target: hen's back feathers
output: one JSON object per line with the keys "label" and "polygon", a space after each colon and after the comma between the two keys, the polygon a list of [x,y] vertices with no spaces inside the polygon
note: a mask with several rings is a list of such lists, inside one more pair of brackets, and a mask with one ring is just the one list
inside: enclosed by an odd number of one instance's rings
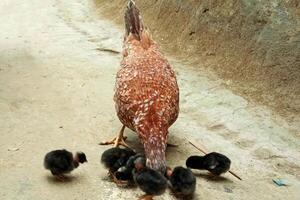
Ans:
{"label": "hen's back feathers", "polygon": [[144,25],[140,13],[133,0],[129,0],[125,13],[125,27],[126,31],[124,40],[123,51],[123,59],[121,63],[121,67],[117,74],[114,99],[116,103],[116,108],[117,114],[120,120],[125,126],[138,133],[140,139],[144,146],[145,151],[145,155],[147,159],[147,167],[158,170],[160,170],[163,174],[166,167],[165,153],[168,129],[177,119],[179,110],[179,91],[175,73],[170,64],[160,51],[159,47],[153,40]]}

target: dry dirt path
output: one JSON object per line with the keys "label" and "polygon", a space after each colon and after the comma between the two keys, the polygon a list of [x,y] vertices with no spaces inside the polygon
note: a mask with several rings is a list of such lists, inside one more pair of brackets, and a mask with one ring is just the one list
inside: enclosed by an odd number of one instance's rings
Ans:
{"label": "dry dirt path", "polygon": [[[120,129],[121,125],[116,116],[112,99],[115,77],[120,61],[123,29],[96,15],[92,1],[70,0],[66,1],[56,0],[1,0],[0,5],[0,13],[2,21],[0,25],[0,160],[0,200],[89,199],[135,199],[142,193],[136,189],[119,189],[107,179],[106,172],[99,163],[100,155],[107,147],[98,146],[97,142],[110,138]],[[221,81],[215,79],[202,71],[196,71],[190,66],[170,57],[172,63],[177,73],[181,92],[181,115],[170,131],[170,138],[173,143],[177,143],[180,147],[168,149],[167,158],[171,166],[183,164],[187,155],[199,153],[187,143],[189,139],[205,144],[210,149],[224,153],[232,159],[232,167],[245,181],[239,181],[227,174],[222,179],[212,180],[204,173],[199,174],[197,192],[195,199],[295,199],[299,196],[300,160],[299,127],[290,127],[284,120],[273,114],[265,108],[254,105],[224,88]],[[56,183],[43,168],[42,161],[46,152],[57,148],[66,148],[73,151],[82,150],[87,154],[89,162],[73,172],[71,181],[66,183]],[[272,183],[272,178],[281,178],[287,180],[290,186],[280,188]],[[140,147],[135,135],[126,129],[131,145]],[[167,192],[166,194],[155,199],[174,199]]]}

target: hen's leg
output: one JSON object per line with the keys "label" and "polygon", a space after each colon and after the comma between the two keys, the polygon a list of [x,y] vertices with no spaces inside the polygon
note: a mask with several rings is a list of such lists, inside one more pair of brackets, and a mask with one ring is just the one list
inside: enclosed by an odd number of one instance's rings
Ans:
{"label": "hen's leg", "polygon": [[123,136],[125,128],[125,126],[123,125],[120,131],[118,136],[113,139],[114,140],[98,143],[101,145],[107,145],[114,144],[114,147],[118,147],[118,146],[122,145],[128,148],[130,148],[129,145],[128,146],[125,142],[125,140],[128,138]]}

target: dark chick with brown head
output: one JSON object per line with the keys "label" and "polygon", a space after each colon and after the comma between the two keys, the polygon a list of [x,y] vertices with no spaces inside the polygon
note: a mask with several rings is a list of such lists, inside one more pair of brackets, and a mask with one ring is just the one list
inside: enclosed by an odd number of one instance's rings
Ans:
{"label": "dark chick with brown head", "polygon": [[231,162],[229,158],[222,154],[214,152],[210,153],[209,153],[204,156],[193,156],[189,157],[186,161],[186,166],[193,169],[206,170],[210,171],[213,174],[218,176],[226,172],[230,169]]}
{"label": "dark chick with brown head", "polygon": [[[116,80],[115,93],[114,97],[117,114],[123,125],[129,128],[137,133],[144,147],[147,167],[159,171],[164,175],[166,168],[166,155],[165,155],[168,131],[169,127],[175,122],[178,116],[179,108],[179,91],[175,73],[168,61],[161,52],[159,47],[152,38],[150,34],[145,27],[139,10],[133,0],[129,0],[125,13],[125,33],[123,49],[123,59],[121,63],[121,67],[117,74]],[[123,127],[118,137],[114,140],[116,144],[124,144],[123,139],[123,133],[124,129]]]}
{"label": "dark chick with brown head", "polygon": [[115,172],[115,176],[117,179],[118,180],[123,181],[127,181],[127,185],[129,185],[133,183],[133,171],[135,168],[135,160],[141,157],[144,159],[144,155],[143,155],[139,153],[138,154],[131,156],[128,160],[125,166],[119,168],[117,172]]}
{"label": "dark chick with brown head", "polygon": [[48,153],[46,155],[44,159],[44,167],[49,170],[50,170],[52,174],[61,180],[65,180],[64,174],[70,173],[73,170],[78,167],[80,163],[83,164],[81,163],[87,162],[86,155],[82,152],[78,152],[74,155],[70,152],[64,149],[60,150],[55,150]]}
{"label": "dark chick with brown head", "polygon": [[135,155],[136,153],[132,150],[128,148],[123,148],[113,147],[115,148],[111,148],[103,152],[101,156],[101,162],[109,171],[109,173],[112,177],[114,182],[118,184],[122,184],[121,182],[116,179],[115,174],[119,168],[120,168],[126,165],[127,162],[130,157]]}
{"label": "dark chick with brown head", "polygon": [[134,165],[133,176],[134,181],[137,185],[145,194],[141,199],[150,199],[154,196],[160,195],[164,193],[167,187],[167,180],[161,173],[147,167],[146,166],[146,161],[144,157],[139,157],[134,161]]}

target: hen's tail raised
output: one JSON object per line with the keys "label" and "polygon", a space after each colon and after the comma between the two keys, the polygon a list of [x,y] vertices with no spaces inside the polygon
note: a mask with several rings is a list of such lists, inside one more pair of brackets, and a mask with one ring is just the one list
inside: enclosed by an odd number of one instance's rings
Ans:
{"label": "hen's tail raised", "polygon": [[132,0],[128,0],[128,4],[125,13],[125,23],[126,35],[127,37],[130,33],[137,37],[138,40],[141,40],[143,29],[144,31],[144,27],[142,19],[140,13],[139,9],[136,6],[134,1]]}

